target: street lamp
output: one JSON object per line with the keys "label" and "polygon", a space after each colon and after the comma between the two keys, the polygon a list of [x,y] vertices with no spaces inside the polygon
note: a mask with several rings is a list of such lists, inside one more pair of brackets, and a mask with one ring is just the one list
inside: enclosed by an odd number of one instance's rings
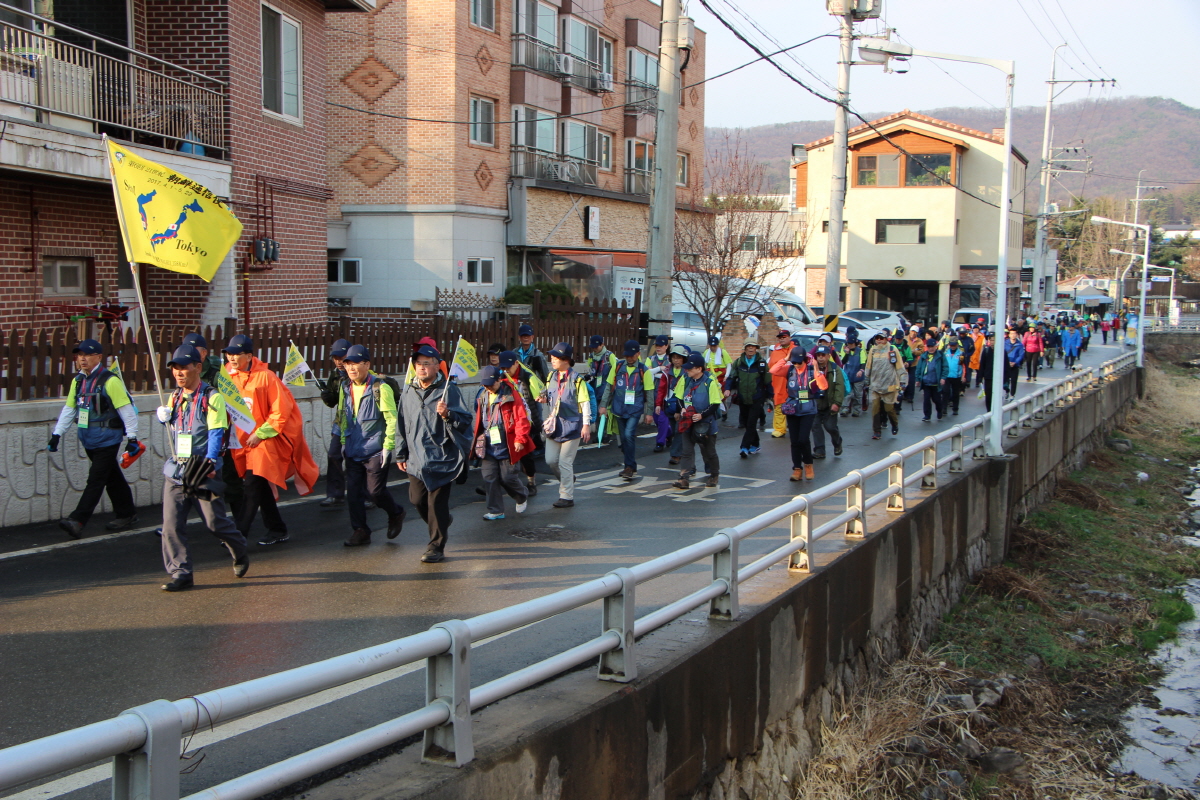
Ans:
{"label": "street lamp", "polygon": [[1089,218],[1092,225],[1113,224],[1138,229],[1145,232],[1145,239],[1144,252],[1142,256],[1142,271],[1141,288],[1137,329],[1138,336],[1137,367],[1144,367],[1145,343],[1145,320],[1146,288],[1151,240],[1151,226],[1136,223],[1122,222],[1099,216],[1094,215]]}
{"label": "street lamp", "polygon": [[[1177,270],[1171,267],[1155,265],[1149,265],[1148,269],[1154,270],[1154,269],[1166,271],[1171,273],[1168,310],[1168,324],[1176,324],[1171,321],[1174,312],[1175,294],[1174,290]],[[1132,265],[1132,259],[1137,258],[1143,258],[1142,254],[1131,253],[1114,249],[1110,249],[1110,254],[1116,254],[1130,256]]]}
{"label": "street lamp", "polygon": [[[905,61],[915,56],[985,65],[1002,71],[1006,77],[1006,99],[1004,123],[1004,136],[1005,152],[1001,176],[1000,219],[998,235],[998,260],[996,284],[996,313],[994,329],[1003,332],[1008,315],[1007,304],[1008,236],[1009,232],[1011,195],[1012,125],[1014,70],[1015,62],[920,50],[900,42],[878,38],[865,38],[859,41],[859,54],[863,59],[876,62],[890,58]],[[993,396],[986,452],[989,457],[1003,457],[1003,403]],[[993,394],[1003,386],[1004,357],[993,355]],[[997,349],[1003,346],[1001,339],[997,336]]]}

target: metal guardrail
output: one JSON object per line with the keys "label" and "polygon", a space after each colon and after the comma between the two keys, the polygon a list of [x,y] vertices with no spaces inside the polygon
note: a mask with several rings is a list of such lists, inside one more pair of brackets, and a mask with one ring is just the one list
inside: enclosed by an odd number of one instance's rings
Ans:
{"label": "metal guardrail", "polygon": [[30,115],[33,121],[92,131],[97,123],[164,138],[173,147],[191,143],[223,152],[226,83],[49,19],[5,5],[5,15],[20,20],[18,24],[0,20],[0,104],[10,107],[3,112],[12,116]]}
{"label": "metal guardrail", "polygon": [[[867,513],[878,504],[893,512],[905,511],[907,488],[936,489],[939,469],[961,474],[966,458],[980,457],[989,416],[981,415],[915,443],[848,475],[687,547],[555,593],[468,619],[443,622],[423,633],[173,702],[159,700],[130,710],[114,718],[0,750],[0,790],[112,757],[114,800],[179,800],[180,744],[183,733],[212,726],[424,659],[426,663],[426,705],[402,716],[189,796],[186,800],[250,800],[422,732],[424,759],[461,766],[474,758],[471,712],[599,657],[598,679],[628,682],[637,678],[636,639],[708,603],[710,619],[731,620],[739,615],[738,586],[786,558],[789,570],[804,572],[811,568],[810,544],[837,530],[854,539],[867,536]],[[475,688],[470,683],[472,643],[580,608],[602,600],[602,633],[592,640]],[[1136,363],[1132,352],[1094,367],[1084,368],[1003,406],[1010,438]],[[712,580],[708,585],[640,618],[634,618],[637,586],[702,560],[711,558]],[[739,566],[739,544],[748,537],[790,518],[790,541],[744,566]],[[845,510],[819,522],[814,518],[817,505],[844,493]],[[887,487],[867,496],[867,480],[885,474]],[[908,469],[907,461],[920,457],[920,468]]]}

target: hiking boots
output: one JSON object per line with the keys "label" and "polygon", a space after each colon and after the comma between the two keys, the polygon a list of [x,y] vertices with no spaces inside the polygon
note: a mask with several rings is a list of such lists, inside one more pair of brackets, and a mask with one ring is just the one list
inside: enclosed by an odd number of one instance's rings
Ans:
{"label": "hiking boots", "polygon": [[803,469],[797,468],[793,470],[791,476],[789,479],[790,481],[795,482],[801,481],[803,477]]}
{"label": "hiking boots", "polygon": [[805,464],[803,469],[804,473],[804,478],[808,481],[814,481],[815,477],[814,466],[811,464]]}
{"label": "hiking boots", "polygon": [[351,535],[344,543],[344,547],[352,547],[368,545],[370,542],[371,533],[368,529],[360,528],[354,528]]}

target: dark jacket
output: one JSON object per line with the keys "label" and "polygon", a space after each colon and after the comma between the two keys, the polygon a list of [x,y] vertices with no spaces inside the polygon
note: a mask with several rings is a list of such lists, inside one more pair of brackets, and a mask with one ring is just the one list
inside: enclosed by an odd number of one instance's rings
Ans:
{"label": "dark jacket", "polygon": [[[398,462],[407,462],[407,473],[420,479],[430,491],[452,482],[463,468],[469,453],[468,431],[473,419],[472,413],[465,407],[458,386],[452,383],[447,390],[446,378],[439,373],[431,387],[423,388],[416,377],[403,387],[396,430],[397,458]],[[443,420],[436,412],[437,405],[444,395],[450,414],[449,420]]]}
{"label": "dark jacket", "polygon": [[917,361],[914,372],[915,379],[918,384],[925,386],[940,386],[941,380],[945,379],[946,363],[940,352],[935,350],[929,350]]}
{"label": "dark jacket", "polygon": [[[837,366],[831,358],[824,372],[829,387],[823,391],[819,389],[815,379],[810,384],[810,388],[817,400],[817,407],[819,412],[828,411],[832,405],[842,406],[845,399],[845,377],[841,368]],[[819,369],[814,360],[814,372]]]}
{"label": "dark jacket", "polygon": [[750,405],[766,401],[771,385],[767,370],[767,361],[760,355],[756,355],[753,364],[748,365],[745,356],[739,357],[727,368],[724,389],[731,392],[731,400],[739,404]]}

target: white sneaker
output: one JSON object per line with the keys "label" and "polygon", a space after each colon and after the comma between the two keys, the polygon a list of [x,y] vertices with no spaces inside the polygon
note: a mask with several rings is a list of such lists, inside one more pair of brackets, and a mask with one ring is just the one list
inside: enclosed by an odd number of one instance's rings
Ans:
{"label": "white sneaker", "polygon": [[523,513],[527,510],[528,500],[527,500],[520,503],[516,504],[515,509],[516,513]]}

